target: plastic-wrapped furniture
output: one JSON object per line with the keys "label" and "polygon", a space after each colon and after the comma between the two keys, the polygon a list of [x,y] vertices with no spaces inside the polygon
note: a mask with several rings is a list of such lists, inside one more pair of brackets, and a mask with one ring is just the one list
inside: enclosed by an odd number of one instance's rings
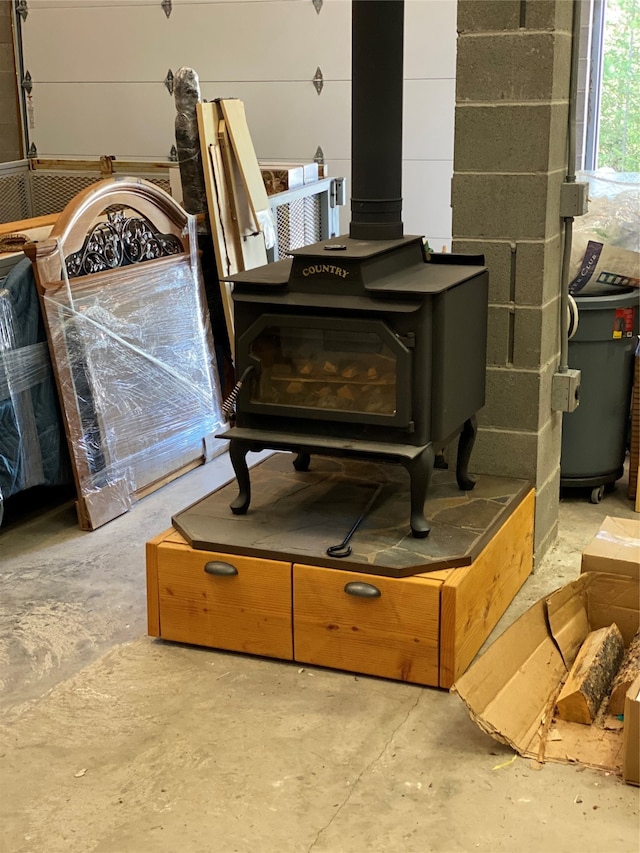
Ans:
{"label": "plastic-wrapped furniture", "polygon": [[4,500],[23,490],[42,485],[62,485],[72,480],[57,394],[31,263],[26,257],[14,267],[0,284],[0,520]]}
{"label": "plastic-wrapped furniture", "polygon": [[129,510],[134,501],[220,452],[212,438],[223,421],[209,317],[203,291],[194,217],[186,213],[167,193],[144,179],[114,178],[93,185],[76,196],[62,212],[48,240],[25,247],[33,262],[77,488],[79,521],[84,530],[95,528]]}

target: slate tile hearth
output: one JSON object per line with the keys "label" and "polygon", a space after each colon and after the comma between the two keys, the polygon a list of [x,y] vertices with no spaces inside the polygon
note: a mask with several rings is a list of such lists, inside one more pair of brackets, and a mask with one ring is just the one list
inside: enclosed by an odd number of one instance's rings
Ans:
{"label": "slate tile hearth", "polygon": [[[251,469],[252,500],[247,515],[234,516],[228,506],[238,493],[235,479],[173,517],[173,524],[194,549],[227,552],[399,577],[470,564],[527,493],[531,485],[525,480],[479,475],[474,490],[465,493],[457,487],[454,470],[435,469],[425,505],[425,514],[431,525],[431,533],[425,540],[412,537],[408,524],[409,478],[401,465],[320,456],[312,457],[310,471],[298,472],[293,467],[293,453],[276,453]],[[350,542],[352,554],[344,559],[327,556],[328,548],[341,542],[363,512],[378,485],[383,487],[368,515],[361,521]]]}

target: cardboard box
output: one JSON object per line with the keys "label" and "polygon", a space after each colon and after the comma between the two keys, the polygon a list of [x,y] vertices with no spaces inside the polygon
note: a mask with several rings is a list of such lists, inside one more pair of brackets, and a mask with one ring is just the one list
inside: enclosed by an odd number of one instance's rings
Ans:
{"label": "cardboard box", "polygon": [[624,716],[624,728],[623,745],[624,749],[623,764],[623,778],[625,782],[636,785],[640,785],[640,676],[638,676],[632,684],[625,697]]}
{"label": "cardboard box", "polygon": [[302,166],[281,166],[267,165],[260,163],[260,169],[268,195],[272,195],[292,189],[298,188],[304,186],[304,172]]}
{"label": "cardboard box", "polygon": [[640,343],[634,359],[634,380],[632,394],[631,417],[631,428],[629,458],[629,475],[628,498],[635,501],[635,512],[640,511],[640,504],[638,498],[638,478],[640,470]]}
{"label": "cardboard box", "polygon": [[582,555],[581,572],[601,571],[627,575],[636,579],[640,578],[640,522],[635,519],[627,519],[612,517],[606,517],[599,531]]}
{"label": "cardboard box", "polygon": [[623,762],[623,723],[617,718],[608,717],[589,726],[564,721],[553,717],[556,699],[582,643],[590,631],[616,623],[628,647],[640,623],[640,588],[638,580],[625,574],[589,572],[536,603],[506,630],[453,686],[452,691],[458,694],[466,705],[472,718],[484,731],[499,741],[509,745],[524,757],[562,763],[577,763],[621,774]]}
{"label": "cardboard box", "polygon": [[259,165],[268,194],[270,195],[298,188],[302,186],[319,181],[319,166],[316,162],[295,164],[273,161],[260,161]]}

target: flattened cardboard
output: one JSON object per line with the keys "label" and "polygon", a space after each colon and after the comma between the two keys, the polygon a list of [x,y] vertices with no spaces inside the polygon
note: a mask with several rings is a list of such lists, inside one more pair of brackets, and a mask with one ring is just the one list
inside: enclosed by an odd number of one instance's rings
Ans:
{"label": "flattened cardboard", "polygon": [[556,699],[583,640],[588,632],[616,622],[628,646],[640,622],[640,598],[638,581],[630,576],[605,573],[585,573],[574,581],[539,601],[505,631],[453,686],[452,691],[460,696],[474,721],[486,732],[499,741],[508,744],[522,756],[562,763],[577,763],[621,773],[623,757],[623,731],[621,722],[615,718],[605,718],[604,726],[569,723],[552,717]]}
{"label": "flattened cardboard", "polygon": [[624,715],[624,731],[623,744],[624,748],[623,765],[623,780],[629,784],[640,785],[640,676],[638,676],[628,690],[625,698]]}
{"label": "flattened cardboard", "polygon": [[626,519],[607,516],[597,534],[582,555],[581,572],[612,572],[628,575],[637,579],[640,578],[640,522],[636,519]]}

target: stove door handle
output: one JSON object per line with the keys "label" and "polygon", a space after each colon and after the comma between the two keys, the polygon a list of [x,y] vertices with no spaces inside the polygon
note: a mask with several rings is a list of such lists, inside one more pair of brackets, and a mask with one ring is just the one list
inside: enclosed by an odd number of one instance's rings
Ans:
{"label": "stove door handle", "polygon": [[361,582],[350,582],[345,585],[344,589],[345,593],[358,597],[367,598],[374,598],[381,597],[381,592],[377,587],[372,584]]}
{"label": "stove door handle", "polygon": [[212,575],[227,577],[238,575],[238,571],[236,567],[229,563],[218,561],[212,561],[205,564],[204,569],[205,573]]}

